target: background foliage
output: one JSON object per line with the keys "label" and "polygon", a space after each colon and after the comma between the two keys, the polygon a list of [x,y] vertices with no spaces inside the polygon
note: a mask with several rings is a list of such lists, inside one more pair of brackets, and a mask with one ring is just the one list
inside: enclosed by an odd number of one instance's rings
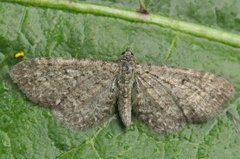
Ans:
{"label": "background foliage", "polygon": [[[86,131],[70,130],[63,127],[56,121],[49,110],[37,106],[26,99],[12,82],[8,74],[9,69],[23,59],[14,59],[14,54],[20,50],[26,53],[25,59],[35,57],[56,56],[88,58],[107,60],[116,60],[126,47],[130,47],[134,53],[138,62],[143,63],[164,64],[207,71],[222,75],[233,83],[235,90],[235,96],[226,106],[233,108],[233,112],[238,118],[240,114],[240,49],[220,43],[175,31],[171,29],[149,24],[132,22],[106,16],[97,16],[93,14],[84,14],[58,9],[53,9],[46,7],[23,5],[13,2],[0,1],[0,159],[29,158],[43,159],[50,158],[100,158],[104,159],[121,158],[127,159],[132,158],[185,158],[216,158],[220,159],[229,158],[235,159],[239,157],[240,135],[236,133],[232,123],[224,111],[216,118],[204,124],[198,125],[191,125],[173,134],[160,135],[154,133],[141,123],[135,119],[130,129],[126,131],[120,124],[117,116],[113,116],[97,127]],[[144,3],[149,12],[177,19],[200,24],[233,33],[240,34],[240,1],[236,0],[160,0],[151,0]],[[68,3],[80,2],[101,5],[135,11],[139,8],[139,2],[127,0],[105,0],[99,1],[93,0],[79,1],[75,0]]]}

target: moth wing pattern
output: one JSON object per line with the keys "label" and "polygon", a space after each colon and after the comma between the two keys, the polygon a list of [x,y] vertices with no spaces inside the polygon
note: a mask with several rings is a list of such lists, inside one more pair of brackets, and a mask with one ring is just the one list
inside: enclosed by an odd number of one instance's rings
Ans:
{"label": "moth wing pattern", "polygon": [[25,95],[32,101],[37,104],[51,108],[56,118],[62,122],[64,126],[82,129],[91,127],[102,121],[107,116],[113,112],[116,95],[116,90],[114,77],[118,68],[116,63],[108,62],[68,58],[62,58],[36,58],[23,61],[14,66],[10,72],[11,77]]}
{"label": "moth wing pattern", "polygon": [[154,130],[159,133],[171,132],[189,123],[198,123],[206,121],[216,115],[216,114],[222,106],[225,101],[231,96],[233,89],[232,85],[228,81],[221,77],[213,74],[194,70],[163,66],[147,65],[137,65],[136,74],[136,86],[134,91],[135,95],[133,110],[137,117]]}

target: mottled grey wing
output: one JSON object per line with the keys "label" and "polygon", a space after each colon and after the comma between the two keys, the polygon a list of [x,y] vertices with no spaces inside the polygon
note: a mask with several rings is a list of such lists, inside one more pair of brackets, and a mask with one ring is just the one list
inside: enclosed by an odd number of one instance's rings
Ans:
{"label": "mottled grey wing", "polygon": [[115,81],[114,80],[117,69],[117,64],[109,62],[73,59],[55,58],[36,58],[21,62],[13,67],[9,74],[13,80],[27,97],[32,101],[43,106],[49,107],[53,110],[53,114],[65,125],[69,127],[74,127],[82,129],[91,127],[103,120],[108,115],[113,111],[116,95]]}
{"label": "mottled grey wing", "polygon": [[161,133],[164,132],[171,132],[189,123],[196,123],[205,121],[214,116],[221,107],[224,102],[231,96],[233,89],[232,85],[225,79],[219,76],[204,72],[191,70],[192,69],[183,69],[163,66],[145,65],[137,65],[136,78],[136,85],[134,93],[136,97],[135,99],[135,104],[133,107],[133,112],[148,125],[157,132]]}

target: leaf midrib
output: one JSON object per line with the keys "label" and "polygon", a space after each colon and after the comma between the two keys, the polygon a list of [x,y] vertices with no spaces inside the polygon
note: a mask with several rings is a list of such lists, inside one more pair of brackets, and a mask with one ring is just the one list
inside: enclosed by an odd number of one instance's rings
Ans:
{"label": "leaf midrib", "polygon": [[20,4],[26,6],[32,6],[37,7],[57,9],[69,11],[73,12],[82,13],[92,14],[100,16],[112,17],[122,19],[129,21],[142,23],[153,24],[164,27],[168,28],[195,36],[208,39],[214,41],[220,42],[228,45],[236,47],[240,47],[240,34],[235,34],[215,29],[201,25],[187,22],[181,21],[166,17],[158,15],[153,14],[145,15],[132,11],[123,10],[110,7],[91,4],[61,1],[39,0],[0,0],[0,2]]}

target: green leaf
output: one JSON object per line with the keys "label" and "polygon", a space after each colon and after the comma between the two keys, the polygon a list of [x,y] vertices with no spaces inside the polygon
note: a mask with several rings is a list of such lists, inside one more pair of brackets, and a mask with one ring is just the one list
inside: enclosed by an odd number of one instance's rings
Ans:
{"label": "green leaf", "polygon": [[87,0],[83,2],[79,1],[43,0],[0,0],[0,158],[7,159],[35,158],[39,159],[52,158],[127,158],[149,158],[153,159],[164,158],[199,158],[210,159],[239,158],[240,135],[236,133],[232,121],[226,115],[226,109],[215,118],[207,123],[191,125],[172,134],[156,134],[143,124],[134,118],[130,129],[126,130],[122,127],[116,115],[111,117],[97,127],[84,131],[66,129],[59,124],[48,109],[39,107],[27,99],[12,82],[8,74],[10,68],[22,60],[14,58],[15,52],[25,51],[25,59],[36,57],[57,56],[89,58],[115,61],[126,47],[130,47],[139,63],[163,64],[206,71],[221,75],[233,83],[235,90],[235,94],[232,100],[226,103],[226,107],[231,108],[238,119],[240,114],[240,29],[240,2],[236,0],[205,0],[201,1],[193,0],[164,0],[160,2],[156,0],[145,1],[144,5],[151,14],[143,16],[135,11],[139,8],[139,1],[108,0],[104,1]]}

